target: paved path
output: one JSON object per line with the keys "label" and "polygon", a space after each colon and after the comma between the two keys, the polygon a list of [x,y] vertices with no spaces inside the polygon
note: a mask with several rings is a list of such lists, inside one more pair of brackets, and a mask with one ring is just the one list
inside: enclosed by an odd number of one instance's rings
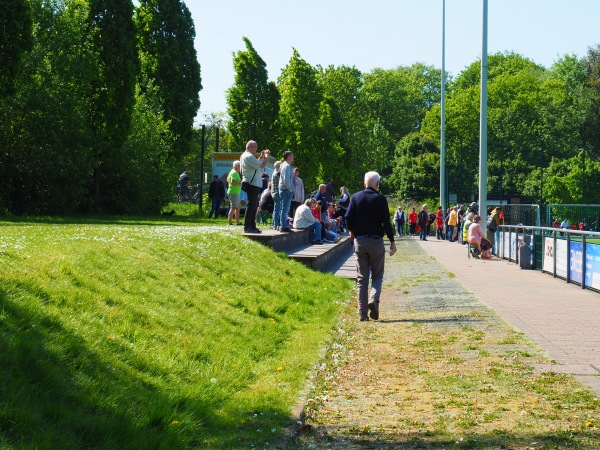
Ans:
{"label": "paved path", "polygon": [[493,309],[510,324],[525,334],[549,355],[558,364],[538,369],[571,374],[600,394],[600,294],[579,287],[536,270],[521,270],[518,265],[496,258],[490,261],[468,259],[466,247],[458,244],[434,239],[419,243],[426,252],[437,260],[479,299]]}

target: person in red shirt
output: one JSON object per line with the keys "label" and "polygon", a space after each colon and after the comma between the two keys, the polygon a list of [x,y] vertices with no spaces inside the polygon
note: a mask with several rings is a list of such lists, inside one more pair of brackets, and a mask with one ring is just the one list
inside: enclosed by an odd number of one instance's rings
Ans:
{"label": "person in red shirt", "polygon": [[410,213],[409,214],[409,221],[410,235],[412,236],[416,236],[416,229],[418,217],[418,215],[416,212],[416,208],[413,207]]}
{"label": "person in red shirt", "polygon": [[436,235],[438,240],[444,240],[444,234],[443,230],[444,222],[444,217],[443,210],[442,206],[439,206],[437,211],[436,214]]}

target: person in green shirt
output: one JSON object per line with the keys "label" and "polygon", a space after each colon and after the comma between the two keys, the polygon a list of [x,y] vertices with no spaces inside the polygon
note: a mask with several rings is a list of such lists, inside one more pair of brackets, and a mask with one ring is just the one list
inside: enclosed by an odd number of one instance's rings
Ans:
{"label": "person in green shirt", "polygon": [[242,225],[240,222],[240,201],[241,191],[240,160],[233,161],[233,168],[228,175],[227,179],[228,187],[227,193],[228,193],[230,204],[230,208],[228,216],[228,224],[233,226],[232,221],[235,216],[236,221],[236,225]]}

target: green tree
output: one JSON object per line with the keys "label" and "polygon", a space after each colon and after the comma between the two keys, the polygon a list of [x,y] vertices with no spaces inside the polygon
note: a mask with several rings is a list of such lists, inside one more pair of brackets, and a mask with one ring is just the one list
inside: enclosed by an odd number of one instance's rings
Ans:
{"label": "green tree", "polygon": [[525,195],[538,195],[541,188],[543,196],[548,203],[564,203],[568,204],[579,203],[586,203],[595,204],[600,203],[600,163],[585,156],[585,151],[580,151],[579,154],[567,159],[553,158],[548,167],[541,174],[539,169],[531,173],[524,186]]}
{"label": "green tree", "polygon": [[24,54],[32,49],[33,44],[32,33],[32,23],[30,3],[28,0],[0,0],[0,104],[3,97],[14,90],[14,82],[21,67],[21,62]]}
{"label": "green tree", "polygon": [[199,91],[202,89],[199,64],[194,46],[195,28],[190,12],[182,0],[141,0],[136,12],[136,17],[142,68],[141,84],[143,88],[151,82],[158,88],[164,117],[170,124],[170,129],[174,137],[174,155],[179,159],[189,151],[193,135],[193,122],[200,106]]}
{"label": "green tree", "polygon": [[317,78],[317,70],[303,59],[295,48],[292,57],[278,79],[278,88],[281,94],[280,111],[280,133],[283,149],[292,151],[295,156],[295,163],[301,169],[306,189],[311,191],[324,177],[324,164],[328,161],[330,149],[322,146],[319,127],[321,112],[321,104],[324,99]]}
{"label": "green tree", "polygon": [[585,117],[582,129],[582,139],[591,156],[596,160],[600,159],[600,63],[600,44],[594,47],[590,47],[586,56],[582,61],[586,76],[586,82],[589,101],[585,109]]}
{"label": "green tree", "polygon": [[92,154],[93,140],[88,131],[90,105],[87,87],[95,69],[91,52],[86,42],[87,19],[89,10],[86,2],[57,2],[49,0],[31,0],[31,12],[35,30],[32,50],[22,58],[23,69],[14,93],[0,108],[0,176],[2,183],[0,189],[0,208],[17,213],[38,213],[53,214],[87,209],[86,196],[92,169]]}
{"label": "green tree", "polygon": [[338,165],[335,171],[335,180],[338,186],[345,185],[353,191],[361,188],[364,173],[370,169],[370,158],[365,158],[367,138],[369,134],[360,101],[361,89],[363,82],[363,75],[356,67],[341,66],[337,67],[329,66],[319,72],[319,83],[335,117],[334,121],[336,133],[335,138],[341,148],[336,152],[344,155],[337,161]]}
{"label": "green tree", "polygon": [[246,50],[235,53],[233,57],[235,76],[234,84],[227,92],[228,113],[230,117],[227,127],[231,134],[233,148],[244,149],[247,141],[251,139],[257,141],[262,148],[272,148],[276,146],[276,142],[280,95],[275,82],[268,82],[268,73],[266,69],[266,64],[254,48],[248,37],[243,38],[246,45]]}
{"label": "green tree", "polygon": [[432,137],[416,132],[408,135],[401,139],[395,149],[394,170],[389,179],[390,186],[398,197],[405,199],[415,199],[420,200],[439,197],[439,148]]}
{"label": "green tree", "polygon": [[[100,184],[105,174],[111,177],[115,175],[113,161],[123,149],[122,147],[129,133],[133,106],[135,101],[135,85],[139,70],[139,59],[136,44],[136,33],[133,18],[134,9],[131,0],[90,0],[89,20],[89,35],[97,65],[95,78],[90,82],[91,112],[91,132],[94,136],[97,164],[95,172],[95,206],[100,209]],[[105,199],[105,205],[110,206],[110,199]]]}

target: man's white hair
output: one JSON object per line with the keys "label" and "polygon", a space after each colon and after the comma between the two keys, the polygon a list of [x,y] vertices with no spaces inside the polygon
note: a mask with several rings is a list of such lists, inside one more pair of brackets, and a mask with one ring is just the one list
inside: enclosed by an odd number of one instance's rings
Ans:
{"label": "man's white hair", "polygon": [[238,160],[235,160],[233,163],[233,167],[236,168],[234,167],[239,167],[241,164],[242,163]]}
{"label": "man's white hair", "polygon": [[274,168],[278,170],[280,168],[281,164],[281,162],[280,161],[276,161],[274,164]]}
{"label": "man's white hair", "polygon": [[376,172],[372,171],[365,173],[364,179],[364,183],[366,187],[376,187],[376,184],[379,183],[380,179],[380,175]]}

